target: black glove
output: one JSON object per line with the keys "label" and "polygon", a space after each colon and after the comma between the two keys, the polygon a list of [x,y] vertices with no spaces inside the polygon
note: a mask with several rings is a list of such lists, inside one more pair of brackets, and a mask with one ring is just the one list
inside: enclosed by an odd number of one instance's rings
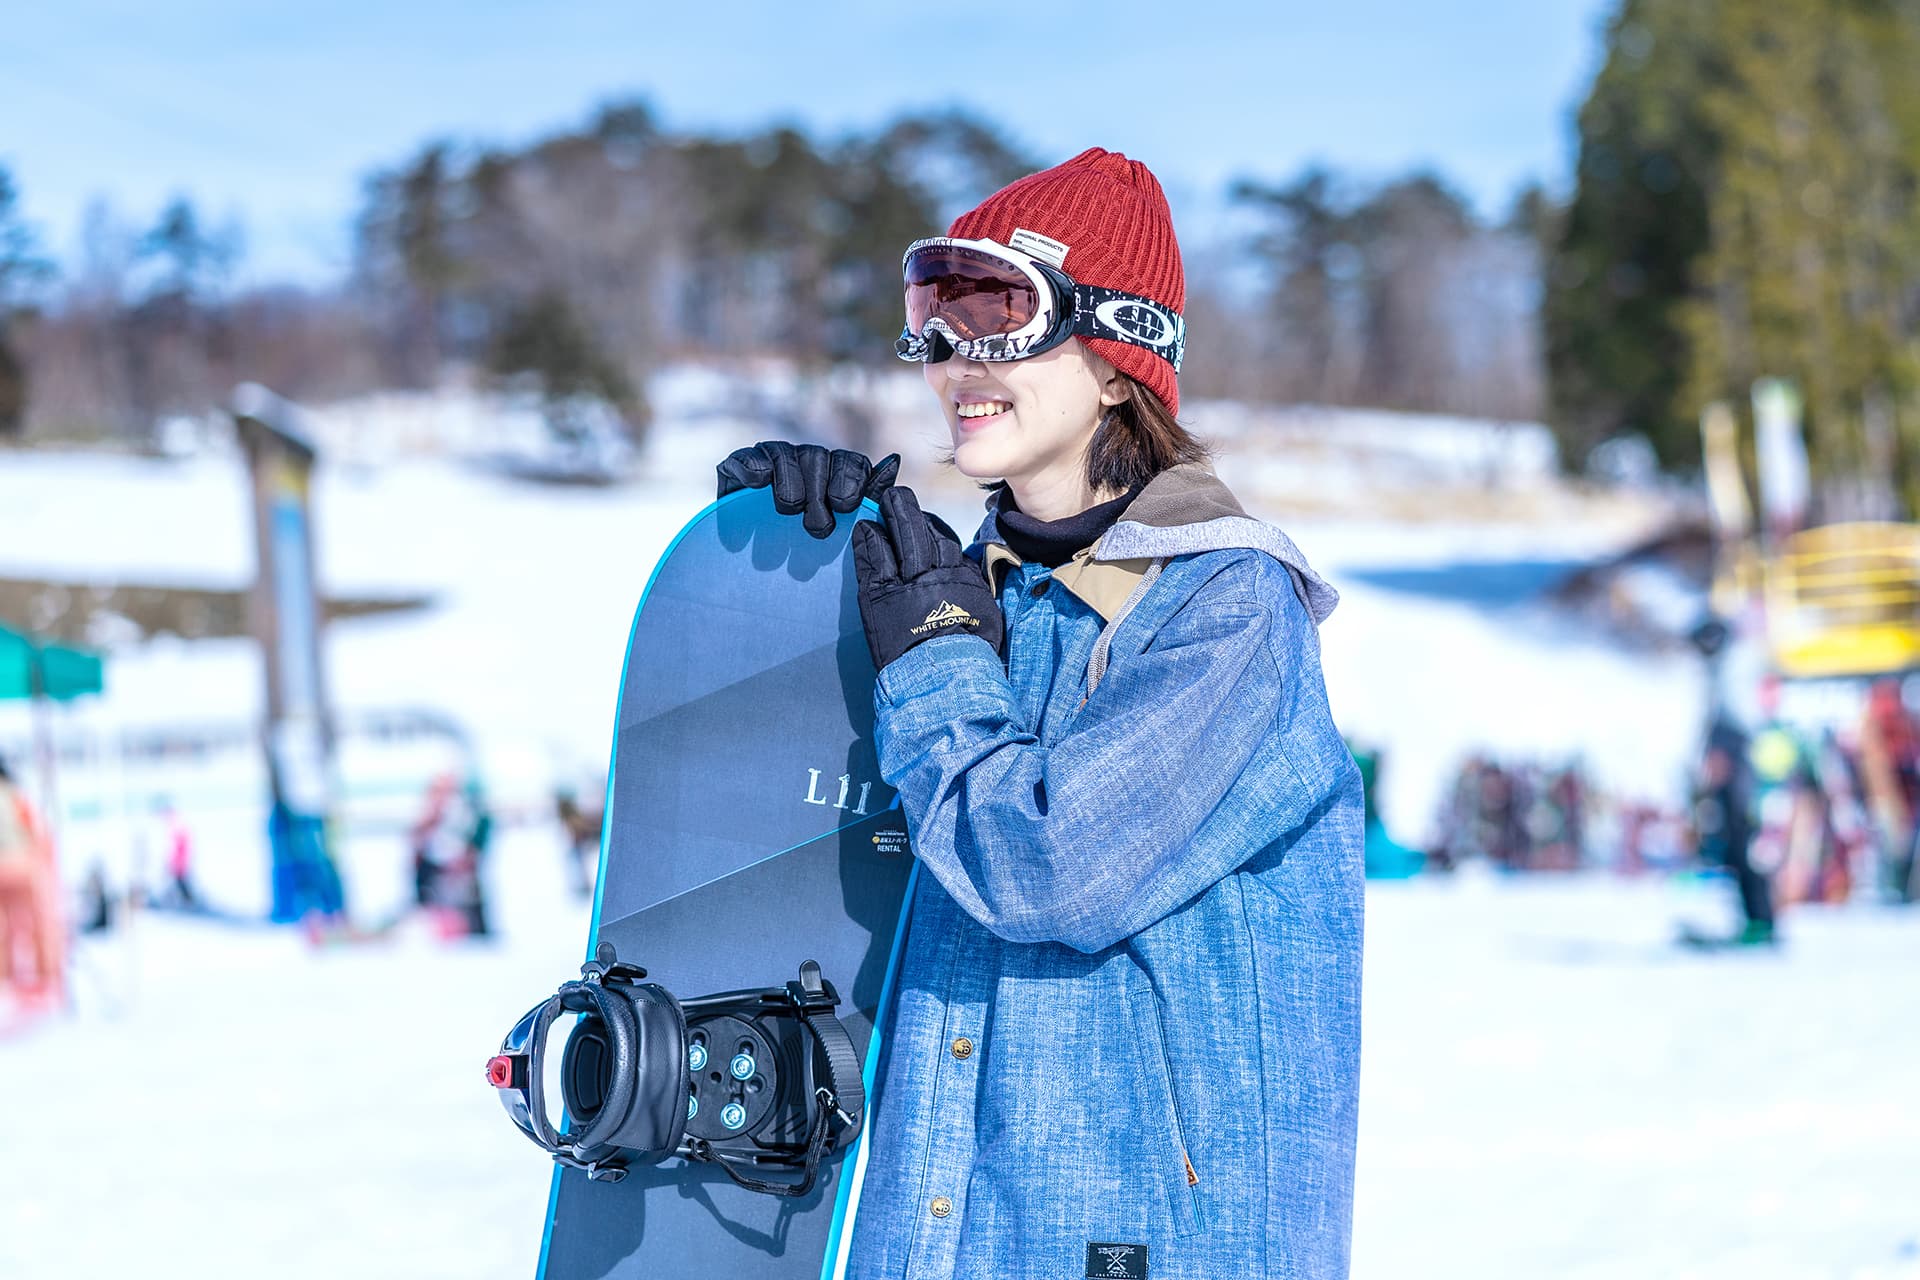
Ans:
{"label": "black glove", "polygon": [[877,465],[860,453],[841,449],[829,450],[819,445],[771,441],[738,450],[717,466],[719,498],[744,488],[772,487],[776,510],[783,515],[803,514],[803,526],[813,537],[824,539],[834,531],[836,514],[853,513],[864,498],[876,498],[892,487],[899,468],[899,454],[889,455]]}
{"label": "black glove", "polygon": [[944,522],[923,513],[911,489],[903,486],[890,489],[878,499],[885,524],[862,522],[853,533],[858,597],[871,655],[878,670],[918,644],[940,635],[978,635],[1000,651],[1004,636],[1004,618],[981,568],[965,556],[959,539]]}

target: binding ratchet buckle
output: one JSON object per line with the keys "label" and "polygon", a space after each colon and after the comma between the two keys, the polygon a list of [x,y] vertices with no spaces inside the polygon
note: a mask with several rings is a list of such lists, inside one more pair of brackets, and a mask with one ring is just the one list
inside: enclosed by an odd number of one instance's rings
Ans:
{"label": "binding ratchet buckle", "polygon": [[[863,1123],[866,1094],[851,1036],[835,1014],[841,998],[813,960],[800,965],[798,978],[778,988],[733,991],[681,1001],[651,981],[643,968],[618,961],[612,946],[603,942],[577,978],[519,1019],[487,1066],[487,1076],[515,1124],[557,1162],[599,1181],[619,1181],[632,1164],[654,1164],[671,1157],[715,1165],[751,1192],[798,1197],[812,1191],[821,1159],[850,1143]],[[555,1020],[568,1013],[578,1015],[561,1056],[559,1075],[565,1120],[558,1126],[549,1115],[545,1090],[549,1034]],[[799,1175],[768,1179],[764,1173]]]}

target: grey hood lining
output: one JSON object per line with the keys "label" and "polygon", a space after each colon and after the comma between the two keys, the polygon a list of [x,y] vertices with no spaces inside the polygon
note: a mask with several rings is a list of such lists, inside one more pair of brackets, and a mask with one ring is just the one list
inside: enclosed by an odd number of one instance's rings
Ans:
{"label": "grey hood lining", "polygon": [[1169,527],[1157,527],[1122,519],[1096,544],[1094,557],[1099,560],[1121,560],[1150,557],[1163,558],[1226,549],[1251,549],[1266,553],[1287,567],[1315,625],[1320,624],[1332,613],[1340,598],[1336,590],[1315,572],[1291,538],[1270,523],[1244,516],[1224,516],[1198,523]]}

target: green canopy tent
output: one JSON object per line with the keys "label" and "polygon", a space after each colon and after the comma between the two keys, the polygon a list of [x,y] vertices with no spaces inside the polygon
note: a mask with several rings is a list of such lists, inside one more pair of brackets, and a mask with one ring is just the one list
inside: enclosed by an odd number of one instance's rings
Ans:
{"label": "green canopy tent", "polygon": [[0,701],[43,697],[57,701],[67,701],[79,696],[103,692],[103,663],[101,656],[88,651],[42,640],[0,625]]}
{"label": "green canopy tent", "polygon": [[104,661],[98,654],[38,638],[0,624],[0,701],[25,699],[33,701],[36,745],[41,767],[41,806],[50,829],[58,823],[54,782],[55,757],[51,725],[47,712],[51,703],[68,701],[81,696],[103,692]]}

